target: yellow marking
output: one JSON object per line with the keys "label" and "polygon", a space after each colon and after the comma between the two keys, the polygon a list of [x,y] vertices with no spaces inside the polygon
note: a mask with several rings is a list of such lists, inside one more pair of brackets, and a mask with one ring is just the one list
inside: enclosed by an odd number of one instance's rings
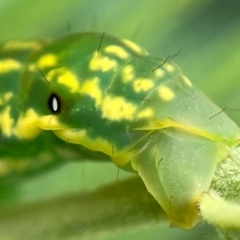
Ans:
{"label": "yellow marking", "polygon": [[0,63],[0,74],[5,74],[9,72],[19,70],[21,67],[22,66],[21,63],[13,59],[4,59],[6,60],[1,60]]}
{"label": "yellow marking", "polygon": [[58,59],[56,55],[49,53],[44,55],[38,60],[37,64],[40,69],[46,68],[47,67],[51,67],[56,65],[58,61]]}
{"label": "yellow marking", "polygon": [[135,75],[134,67],[131,65],[126,65],[122,70],[122,78],[124,83],[126,83],[132,81],[134,79]]}
{"label": "yellow marking", "polygon": [[6,51],[13,50],[28,50],[29,48],[29,50],[33,49],[31,50],[36,50],[40,48],[41,46],[42,45],[37,42],[31,41],[24,42],[11,41],[7,42],[3,47],[2,50]]}
{"label": "yellow marking", "polygon": [[51,70],[46,74],[46,79],[49,81],[51,81],[57,77],[65,71],[65,68],[55,68]]}
{"label": "yellow marking", "polygon": [[[112,155],[112,154],[110,155],[113,163],[120,167],[120,166],[124,166],[125,165],[132,160],[137,153],[135,152],[137,151],[131,151],[127,150],[129,151],[124,151],[124,154],[116,154]],[[116,156],[117,155],[119,156]]]}
{"label": "yellow marking", "polygon": [[66,129],[64,130],[55,130],[54,133],[63,140],[68,142],[78,144],[82,144],[82,142],[87,136],[87,131],[84,129]]}
{"label": "yellow marking", "polygon": [[[101,138],[93,139],[92,139],[87,136],[87,132],[86,130],[78,129],[65,129],[67,130],[62,130],[54,131],[55,134],[61,139],[69,143],[78,144],[83,146],[91,150],[95,151],[99,151],[104,153],[110,156],[113,154],[112,149],[113,145],[106,140]],[[117,156],[122,154],[123,153],[116,150],[118,149],[114,149],[114,157],[115,155]]]}
{"label": "yellow marking", "polygon": [[120,58],[125,59],[129,57],[129,55],[127,51],[121,47],[116,45],[110,45],[108,46],[103,50],[107,53],[113,54]]}
{"label": "yellow marking", "polygon": [[46,130],[60,130],[68,128],[70,128],[66,126],[58,121],[58,117],[54,115],[45,115],[47,116],[40,117],[38,121],[38,125],[41,129]]}
{"label": "yellow marking", "polygon": [[133,42],[126,39],[123,39],[124,44],[128,46],[130,48],[135,52],[142,55],[149,55],[147,51],[143,48],[142,48],[138,45],[134,43]]}
{"label": "yellow marking", "polygon": [[38,123],[39,115],[31,108],[32,109],[28,109],[24,115],[22,113],[18,120],[16,126],[13,130],[13,132],[17,138],[22,139],[32,139],[39,135],[41,131],[40,127],[39,129]]}
{"label": "yellow marking", "polygon": [[63,71],[58,77],[58,82],[61,84],[63,84],[67,86],[71,89],[71,92],[75,92],[79,91],[80,86],[79,84],[79,80],[77,76],[77,75],[72,72],[68,70],[63,70]]}
{"label": "yellow marking", "polygon": [[192,87],[192,83],[190,81],[187,77],[183,76],[182,78],[185,84],[191,87]]}
{"label": "yellow marking", "polygon": [[160,78],[164,76],[165,74],[164,70],[160,68],[159,68],[154,71],[157,77],[161,77]]}
{"label": "yellow marking", "polygon": [[133,105],[132,103],[128,102],[122,97],[115,97],[107,96],[103,99],[102,106],[102,117],[105,118],[115,121],[126,120],[132,120],[137,109],[137,106]]}
{"label": "yellow marking", "polygon": [[13,96],[13,92],[8,92],[4,94],[3,97],[3,98],[6,104]]}
{"label": "yellow marking", "polygon": [[158,93],[161,98],[166,101],[172,101],[170,100],[174,99],[175,95],[173,91],[168,87],[163,85],[164,86],[160,86],[158,90]]}
{"label": "yellow marking", "polygon": [[3,105],[4,103],[3,99],[1,97],[0,99],[0,105]]}
{"label": "yellow marking", "polygon": [[153,117],[154,116],[154,112],[152,108],[147,108],[143,110],[138,113],[137,118],[141,119],[142,118],[146,118]]}
{"label": "yellow marking", "polygon": [[134,81],[133,87],[135,91],[135,92],[139,93],[137,92],[145,91],[145,92],[153,88],[154,86],[154,81],[153,83],[152,79],[144,78],[140,79],[138,79]]}
{"label": "yellow marking", "polygon": [[167,62],[165,63],[163,64],[165,65],[163,65],[165,69],[169,72],[172,72],[176,69],[175,66]]}
{"label": "yellow marking", "polygon": [[90,62],[89,68],[93,71],[101,70],[102,72],[106,72],[110,70],[112,70],[117,67],[117,62],[115,60],[111,59],[110,58],[105,56],[106,57],[99,56],[97,51],[96,51],[93,56],[93,57]]}
{"label": "yellow marking", "polygon": [[157,124],[154,129],[153,127],[151,130],[157,129],[161,129],[165,128],[172,127],[179,129],[182,129],[188,132],[192,133],[196,135],[202,136],[209,139],[216,141],[224,142],[225,140],[220,139],[219,136],[203,130],[193,126],[184,124],[180,122],[174,120],[170,118],[166,118],[168,119],[163,119],[156,122],[157,123],[159,127],[157,127],[156,128]]}
{"label": "yellow marking", "polygon": [[160,122],[156,122],[156,120],[148,119],[147,123],[145,123],[147,124],[141,127],[134,128],[134,130],[147,131],[158,130],[167,128],[170,127],[163,124]]}
{"label": "yellow marking", "polygon": [[0,125],[3,135],[8,136],[6,137],[10,137],[12,133],[12,128],[14,121],[13,117],[12,119],[10,114],[11,108],[10,106],[7,106],[0,116]]}
{"label": "yellow marking", "polygon": [[71,90],[71,92],[78,92],[80,88],[79,80],[80,82],[80,80],[78,76],[69,70],[65,68],[61,67],[63,68],[56,68],[49,71],[46,75],[46,79],[51,82],[52,81],[57,78],[57,80],[59,84],[63,84],[70,88]]}
{"label": "yellow marking", "polygon": [[81,89],[81,93],[84,93],[90,96],[95,99],[96,103],[95,106],[99,106],[101,104],[102,100],[102,92],[99,86],[100,79],[97,77],[94,78],[90,80],[87,80],[83,85]]}

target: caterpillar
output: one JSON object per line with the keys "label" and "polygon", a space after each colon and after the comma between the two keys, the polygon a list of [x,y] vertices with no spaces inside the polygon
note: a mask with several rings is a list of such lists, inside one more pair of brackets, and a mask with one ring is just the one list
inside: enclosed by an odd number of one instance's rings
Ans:
{"label": "caterpillar", "polygon": [[177,65],[169,61],[150,56],[146,50],[131,41],[100,33],[81,33],[53,41],[21,42],[8,42],[0,44],[0,181],[26,176],[50,168],[70,159],[77,160],[111,161],[121,169],[137,173],[142,179],[147,189],[163,208],[174,226],[190,229],[199,221],[199,211],[196,203],[203,193],[208,191],[217,163],[226,157],[229,150],[239,144],[240,134],[239,128],[224,112],[212,118],[212,116],[222,110],[216,105],[190,82]]}

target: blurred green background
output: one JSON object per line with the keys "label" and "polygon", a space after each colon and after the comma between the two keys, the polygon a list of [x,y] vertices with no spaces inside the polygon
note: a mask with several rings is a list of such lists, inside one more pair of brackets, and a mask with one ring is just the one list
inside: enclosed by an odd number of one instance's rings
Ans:
{"label": "blurred green background", "polygon": [[[180,54],[172,60],[180,66],[187,77],[222,108],[227,107],[226,111],[239,125],[240,121],[240,86],[239,75],[240,53],[239,49],[240,43],[240,2],[236,0],[227,1],[221,0],[204,0],[200,1],[188,0],[146,0],[51,0],[32,1],[28,0],[0,0],[0,41],[51,38],[59,38],[73,33],[90,31],[107,32],[122,38],[127,38],[134,41],[147,49],[151,55],[165,58],[170,54],[174,55],[181,50]],[[119,171],[112,163],[70,163],[65,166],[39,176],[22,181],[15,186],[2,188],[2,208],[16,206],[23,204],[31,203],[87,190],[91,191],[102,185],[126,178],[130,174]],[[205,224],[201,224],[198,228],[191,231],[185,231],[171,228],[166,224],[145,227],[137,230],[121,232],[105,239],[111,240],[126,239],[170,239],[209,239],[214,240],[219,238],[215,231]]]}

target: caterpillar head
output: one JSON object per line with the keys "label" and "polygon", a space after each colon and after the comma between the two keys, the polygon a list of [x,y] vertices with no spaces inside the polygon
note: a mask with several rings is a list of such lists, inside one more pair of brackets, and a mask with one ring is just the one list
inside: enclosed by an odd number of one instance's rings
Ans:
{"label": "caterpillar head", "polygon": [[240,131],[237,125],[223,113],[213,119],[210,117],[222,110],[214,104],[200,91],[194,87],[191,83],[174,64],[147,55],[146,51],[131,42],[100,34],[90,33],[77,35],[54,42],[38,52],[33,56],[22,78],[23,95],[22,99],[26,106],[25,115],[32,130],[24,129],[29,135],[35,134],[33,129],[53,131],[58,137],[67,142],[81,145],[91,150],[100,151],[111,157],[116,165],[133,169],[140,175],[149,191],[161,205],[168,215],[173,225],[188,228],[193,227],[199,219],[197,205],[199,199],[203,193],[208,191],[218,162],[225,158],[229,149],[236,146],[240,139]]}

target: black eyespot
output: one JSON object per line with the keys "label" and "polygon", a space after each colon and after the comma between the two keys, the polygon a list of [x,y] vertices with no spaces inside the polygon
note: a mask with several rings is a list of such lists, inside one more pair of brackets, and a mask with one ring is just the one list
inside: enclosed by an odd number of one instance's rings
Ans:
{"label": "black eyespot", "polygon": [[60,112],[61,108],[61,103],[59,97],[55,94],[54,93],[50,95],[48,102],[48,106],[50,110],[54,113],[56,113]]}

